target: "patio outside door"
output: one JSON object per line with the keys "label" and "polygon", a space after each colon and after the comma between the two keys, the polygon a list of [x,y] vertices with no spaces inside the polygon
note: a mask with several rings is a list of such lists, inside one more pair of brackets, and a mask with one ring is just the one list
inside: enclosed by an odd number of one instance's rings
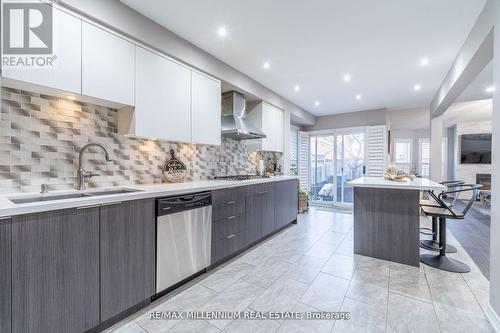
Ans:
{"label": "patio outside door", "polygon": [[309,192],[312,204],[325,205],[352,205],[353,189],[346,183],[351,180],[362,176],[364,164],[364,131],[359,130],[357,131],[345,131],[328,135],[312,135],[310,138],[310,159]]}

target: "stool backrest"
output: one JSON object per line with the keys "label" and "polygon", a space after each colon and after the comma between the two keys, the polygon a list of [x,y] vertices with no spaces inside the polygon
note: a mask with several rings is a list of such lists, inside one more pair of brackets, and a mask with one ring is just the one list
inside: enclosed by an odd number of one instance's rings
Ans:
{"label": "stool backrest", "polygon": [[444,203],[443,198],[445,196],[452,194],[456,195],[456,199],[461,193],[471,192],[470,198],[466,205],[460,214],[463,218],[466,214],[473,204],[477,199],[479,192],[483,185],[475,184],[463,184],[459,186],[454,186],[447,190],[442,192],[438,197],[440,204],[444,204],[449,211],[456,217],[459,217],[459,214],[458,214]]}

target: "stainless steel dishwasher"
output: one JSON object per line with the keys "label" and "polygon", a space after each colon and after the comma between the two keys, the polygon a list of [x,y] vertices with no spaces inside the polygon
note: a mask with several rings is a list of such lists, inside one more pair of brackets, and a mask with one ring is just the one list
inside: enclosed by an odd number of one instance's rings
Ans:
{"label": "stainless steel dishwasher", "polygon": [[212,200],[211,192],[180,196],[157,199],[157,241],[156,274],[156,290],[157,294],[168,290],[180,282],[192,276],[208,267],[211,261],[211,244]]}

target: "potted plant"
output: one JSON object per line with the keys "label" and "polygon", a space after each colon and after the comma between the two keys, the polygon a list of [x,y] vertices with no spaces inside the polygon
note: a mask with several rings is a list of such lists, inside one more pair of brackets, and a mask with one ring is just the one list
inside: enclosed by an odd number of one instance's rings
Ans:
{"label": "potted plant", "polygon": [[306,192],[299,187],[298,188],[298,209],[299,213],[302,213],[308,210],[308,196],[307,192]]}

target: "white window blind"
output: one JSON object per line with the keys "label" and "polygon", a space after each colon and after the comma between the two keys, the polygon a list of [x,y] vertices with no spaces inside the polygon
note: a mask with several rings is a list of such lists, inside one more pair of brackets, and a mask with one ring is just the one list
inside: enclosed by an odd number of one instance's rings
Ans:
{"label": "white window blind", "polygon": [[371,126],[366,128],[366,148],[365,152],[366,160],[366,167],[365,176],[382,176],[385,171],[386,167],[387,155],[387,135],[386,126]]}
{"label": "white window blind", "polygon": [[420,175],[424,177],[428,177],[430,174],[430,142],[428,138],[422,138],[420,139],[419,140],[419,171]]}
{"label": "white window blind", "polygon": [[309,159],[309,136],[307,132],[298,131],[298,171],[300,188],[305,191],[309,190],[308,189]]}
{"label": "white window blind", "polygon": [[289,170],[291,175],[298,175],[298,134],[299,132],[297,128],[291,126],[290,131],[290,163],[290,170]]}
{"label": "white window blind", "polygon": [[407,139],[401,139],[395,138],[395,163],[400,164],[410,164],[411,162],[411,140]]}

